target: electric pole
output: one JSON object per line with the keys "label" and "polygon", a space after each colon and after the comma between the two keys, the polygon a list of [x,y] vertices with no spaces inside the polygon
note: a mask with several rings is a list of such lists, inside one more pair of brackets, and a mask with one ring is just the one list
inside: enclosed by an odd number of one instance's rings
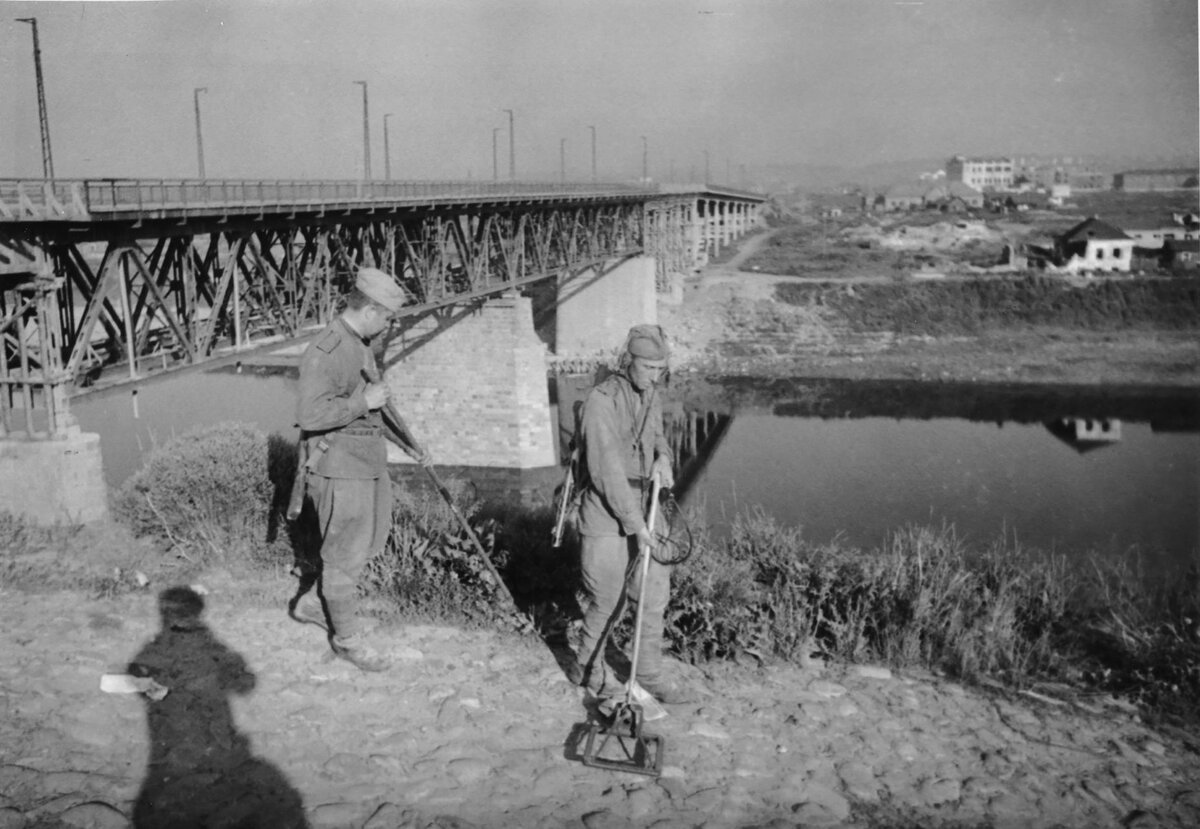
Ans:
{"label": "electric pole", "polygon": [[391,181],[390,158],[389,134],[388,123],[388,118],[392,117],[392,113],[386,113],[383,119],[383,127],[385,162],[385,180]]}
{"label": "electric pole", "polygon": [[595,126],[589,126],[589,130],[591,131],[591,176],[593,183],[597,180],[596,157],[596,130]]}
{"label": "electric pole", "polygon": [[509,177],[511,181],[515,181],[515,156],[514,133],[514,111],[511,109],[501,110],[507,113],[509,118]]}
{"label": "electric pole", "polygon": [[36,18],[18,18],[18,22],[25,22],[31,25],[39,115],[43,173],[45,179],[54,179],[54,173],[44,86],[39,39]]}
{"label": "electric pole", "polygon": [[201,114],[199,102],[199,94],[202,92],[207,92],[207,88],[194,88],[194,103],[196,135],[198,170],[199,179],[203,181],[206,177],[204,157],[202,137]]}
{"label": "electric pole", "polygon": [[363,134],[364,156],[364,181],[371,181],[371,167],[369,133],[368,102],[368,90],[366,81],[355,81],[352,83],[362,86],[363,104]]}

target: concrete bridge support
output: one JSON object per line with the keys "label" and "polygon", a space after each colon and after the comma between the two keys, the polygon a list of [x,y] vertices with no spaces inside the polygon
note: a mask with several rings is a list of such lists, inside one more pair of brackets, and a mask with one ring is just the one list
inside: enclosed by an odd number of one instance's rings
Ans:
{"label": "concrete bridge support", "polygon": [[109,516],[106,486],[103,475],[99,435],[81,432],[76,426],[50,438],[28,438],[19,432],[0,436],[0,512],[7,512],[44,526],[64,525],[70,526],[106,520]]}
{"label": "concrete bridge support", "polygon": [[631,326],[642,323],[657,323],[656,262],[652,256],[638,256],[620,261],[607,268],[589,268],[559,280],[555,341],[555,351],[558,356],[591,356],[618,349]]}
{"label": "concrete bridge support", "polygon": [[[531,300],[515,295],[504,295],[477,306],[454,311],[448,317],[429,316],[403,330],[388,343],[381,361],[398,407],[417,439],[428,449],[437,465],[529,469],[554,466],[557,462],[546,369],[546,348],[534,331]],[[408,457],[397,451],[392,460],[407,463]]]}

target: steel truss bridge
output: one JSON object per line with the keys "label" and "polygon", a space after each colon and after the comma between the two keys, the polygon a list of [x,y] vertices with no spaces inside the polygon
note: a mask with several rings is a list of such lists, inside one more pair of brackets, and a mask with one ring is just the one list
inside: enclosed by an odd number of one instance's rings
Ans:
{"label": "steel truss bridge", "polygon": [[592,183],[135,180],[0,180],[0,438],[12,431],[51,437],[69,426],[68,394],[97,381],[106,370],[129,379],[297,338],[329,322],[360,266],[375,266],[394,274],[413,299],[403,315],[420,317],[546,279],[643,253],[656,257],[660,289],[671,272],[689,272],[706,251],[749,230],[763,196],[711,186],[648,186]]}

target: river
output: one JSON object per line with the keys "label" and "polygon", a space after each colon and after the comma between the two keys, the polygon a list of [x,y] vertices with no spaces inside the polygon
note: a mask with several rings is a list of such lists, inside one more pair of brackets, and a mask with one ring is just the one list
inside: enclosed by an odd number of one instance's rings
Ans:
{"label": "river", "polygon": [[[681,388],[668,412],[719,423],[698,455],[687,464],[685,504],[699,504],[717,536],[727,533],[733,513],[757,504],[783,523],[801,525],[807,539],[823,543],[836,537],[855,546],[874,547],[904,524],[951,524],[970,544],[985,545],[1005,536],[1025,546],[1068,553],[1139,553],[1153,570],[1196,562],[1200,545],[1200,403],[1195,391],[814,381],[757,381],[740,378],[706,384],[702,394]],[[264,430],[294,437],[295,370],[227,368],[194,371],[82,396],[71,405],[83,429],[100,433],[107,481],[115,487],[130,476],[154,446],[191,428],[229,420],[254,423]],[[1097,440],[1078,440],[1089,420]],[[549,469],[538,478],[542,487],[558,477]]]}

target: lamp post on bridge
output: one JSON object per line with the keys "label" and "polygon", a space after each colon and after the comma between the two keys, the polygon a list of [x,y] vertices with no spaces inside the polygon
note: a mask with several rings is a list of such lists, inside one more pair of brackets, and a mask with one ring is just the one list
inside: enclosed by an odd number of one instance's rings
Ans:
{"label": "lamp post on bridge", "polygon": [[368,94],[367,81],[353,81],[353,83],[362,87],[363,105],[363,135],[364,157],[364,181],[371,181],[371,175],[368,106]]}
{"label": "lamp post on bridge", "polygon": [[705,177],[704,184],[708,184],[710,180],[710,167],[709,163],[710,159],[709,152],[707,149],[704,151],[705,163]]}
{"label": "lamp post on bridge", "polygon": [[565,137],[560,139],[560,183],[565,184],[566,179],[565,172],[565,147],[567,139]]}
{"label": "lamp post on bridge", "polygon": [[514,133],[514,111],[511,109],[501,109],[508,114],[509,122],[509,175],[510,181],[515,181],[515,156]]}
{"label": "lamp post on bridge", "polygon": [[596,129],[594,125],[590,125],[589,129],[591,133],[591,177],[593,184],[597,180],[596,157]]}
{"label": "lamp post on bridge", "polygon": [[383,118],[383,128],[385,163],[385,180],[391,181],[390,158],[389,133],[388,122],[388,118],[392,117],[392,113],[386,113]]}
{"label": "lamp post on bridge", "polygon": [[642,167],[642,180],[644,184],[648,181],[648,149],[647,138],[643,135],[641,138],[643,146]]}
{"label": "lamp post on bridge", "polygon": [[493,181],[498,181],[498,161],[497,148],[498,142],[497,135],[501,128],[493,127],[492,130],[493,179]]}
{"label": "lamp post on bridge", "polygon": [[24,22],[30,24],[32,31],[33,50],[35,69],[36,88],[38,104],[43,173],[45,179],[54,179],[54,173],[44,86],[39,38],[36,18],[18,18],[16,22]]}
{"label": "lamp post on bridge", "polygon": [[202,92],[208,92],[207,88],[194,88],[194,104],[196,135],[198,170],[198,175],[201,180],[206,180],[202,135],[201,114],[199,100],[199,94]]}

